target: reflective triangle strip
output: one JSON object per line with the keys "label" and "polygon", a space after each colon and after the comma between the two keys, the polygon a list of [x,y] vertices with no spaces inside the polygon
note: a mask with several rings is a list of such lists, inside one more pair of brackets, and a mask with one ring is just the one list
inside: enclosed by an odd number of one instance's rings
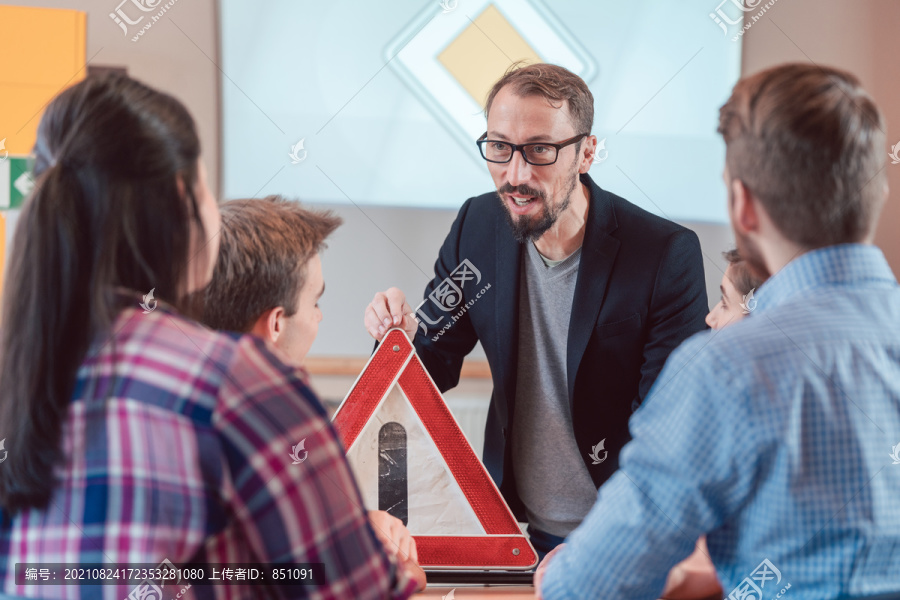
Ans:
{"label": "reflective triangle strip", "polygon": [[333,421],[344,447],[349,450],[393,387],[399,385],[448,467],[452,476],[484,529],[486,535],[415,535],[420,564],[424,567],[450,569],[529,569],[537,563],[537,556],[526,537],[522,534],[514,517],[487,471],[473,450],[403,331],[393,328],[386,335],[334,416]]}

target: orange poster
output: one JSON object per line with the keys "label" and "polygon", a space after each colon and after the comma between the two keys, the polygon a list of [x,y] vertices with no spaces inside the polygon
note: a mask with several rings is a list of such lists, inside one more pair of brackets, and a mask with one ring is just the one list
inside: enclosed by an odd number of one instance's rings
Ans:
{"label": "orange poster", "polygon": [[[0,6],[0,39],[3,43],[4,57],[0,64],[0,189],[0,209],[13,206],[26,190],[25,182],[16,182],[22,174],[15,169],[24,162],[15,159],[29,154],[34,144],[38,124],[48,102],[63,89],[83,79],[86,74],[86,13],[73,10],[10,6]],[[5,273],[5,261],[7,242],[13,234],[6,231],[6,216],[0,220],[0,265]],[[4,281],[0,277],[0,291]]]}

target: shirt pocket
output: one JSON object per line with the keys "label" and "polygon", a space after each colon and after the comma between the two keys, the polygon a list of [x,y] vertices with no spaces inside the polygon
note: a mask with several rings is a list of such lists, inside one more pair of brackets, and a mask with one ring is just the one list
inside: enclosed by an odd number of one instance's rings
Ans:
{"label": "shirt pocket", "polygon": [[595,326],[595,335],[596,339],[604,339],[626,333],[637,332],[641,330],[641,316],[637,313],[622,319],[611,322],[599,324]]}

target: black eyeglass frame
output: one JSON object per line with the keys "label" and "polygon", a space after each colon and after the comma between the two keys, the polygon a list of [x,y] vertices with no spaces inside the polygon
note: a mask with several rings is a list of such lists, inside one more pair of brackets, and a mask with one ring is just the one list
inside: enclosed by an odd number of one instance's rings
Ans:
{"label": "black eyeglass frame", "polygon": [[[549,166],[556,163],[561,149],[568,146],[576,143],[589,136],[589,133],[580,134],[558,143],[540,142],[535,142],[523,144],[515,144],[502,140],[488,140],[486,131],[476,142],[482,156],[487,162],[498,164],[505,164],[510,162],[516,151],[519,151],[526,163],[536,166]],[[532,146],[546,146],[556,148],[556,155],[553,161],[548,163],[536,163],[529,160],[525,152],[526,148]],[[502,161],[489,159],[485,154],[483,145],[489,142],[495,142],[504,144],[512,148],[508,159]]]}

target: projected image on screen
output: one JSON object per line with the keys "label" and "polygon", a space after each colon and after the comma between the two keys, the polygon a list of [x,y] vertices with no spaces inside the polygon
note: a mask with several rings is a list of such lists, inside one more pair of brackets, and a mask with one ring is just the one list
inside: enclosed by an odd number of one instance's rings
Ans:
{"label": "projected image on screen", "polygon": [[681,221],[726,222],[725,191],[721,178],[725,148],[715,130],[718,110],[739,75],[740,45],[727,39],[709,17],[712,7],[705,1],[628,0],[601,3],[591,0],[549,4],[539,0],[454,0],[371,2],[299,3],[287,1],[265,3],[233,2],[221,3],[223,76],[224,198],[234,198],[279,193],[317,203],[328,202],[457,208],[468,198],[494,188],[474,141],[486,130],[483,103],[493,82],[515,62],[549,62],[564,66],[587,80],[595,99],[594,133],[602,145],[590,174],[602,186],[651,211]]}

